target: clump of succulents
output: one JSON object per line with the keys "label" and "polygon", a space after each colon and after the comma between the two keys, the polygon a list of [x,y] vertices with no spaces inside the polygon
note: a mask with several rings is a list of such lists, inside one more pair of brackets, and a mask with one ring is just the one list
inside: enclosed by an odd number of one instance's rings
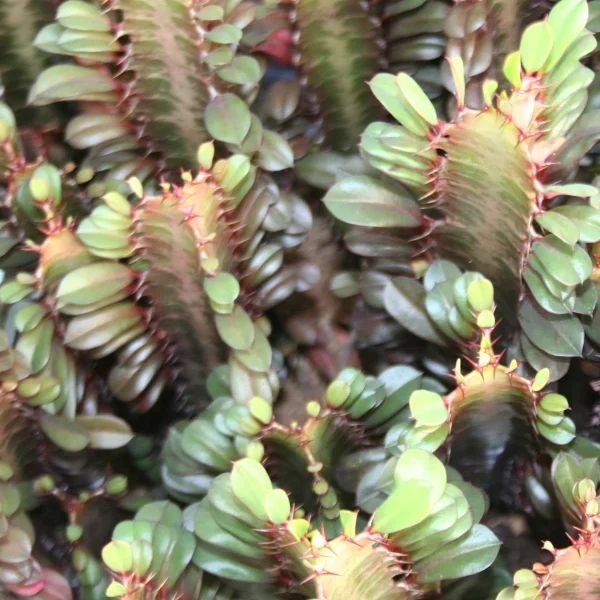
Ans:
{"label": "clump of succulents", "polygon": [[[300,600],[521,600],[595,597],[599,593],[600,367],[600,186],[599,182],[600,96],[596,34],[600,31],[600,1],[409,0],[293,0],[0,0],[0,598],[46,600]],[[513,550],[526,538],[534,548],[527,555]]]}

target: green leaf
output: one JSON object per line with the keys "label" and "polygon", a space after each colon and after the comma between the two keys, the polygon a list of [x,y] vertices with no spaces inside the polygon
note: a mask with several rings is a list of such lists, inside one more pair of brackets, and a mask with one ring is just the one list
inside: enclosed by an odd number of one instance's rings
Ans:
{"label": "green leaf", "polygon": [[544,310],[554,314],[572,314],[575,304],[575,296],[573,295],[564,301],[557,299],[548,289],[545,284],[543,279],[531,267],[527,266],[523,271],[523,277],[535,299]]}
{"label": "green leaf", "polygon": [[550,234],[539,241],[534,242],[532,249],[534,253],[548,272],[552,274],[553,278],[564,285],[571,286],[577,285],[583,283],[591,275],[593,267],[591,259],[582,247],[577,245],[573,248],[566,244],[554,235]]}
{"label": "green leaf", "polygon": [[573,183],[569,184],[553,185],[544,187],[544,193],[546,197],[553,198],[556,196],[564,195],[583,198],[588,198],[598,193],[598,191],[595,186],[586,184]]}
{"label": "green leaf", "polygon": [[325,397],[327,404],[335,408],[338,408],[344,405],[344,404],[350,396],[351,392],[351,387],[348,382],[340,379],[335,379],[327,388]]}
{"label": "green leaf", "polygon": [[532,383],[532,392],[538,392],[544,388],[547,384],[549,380],[550,376],[550,372],[548,368],[544,368],[537,373]]}
{"label": "green leaf", "polygon": [[46,52],[56,54],[65,54],[64,50],[59,47],[58,42],[65,30],[59,23],[52,23],[43,27],[38,33],[33,41],[33,45],[37,48]]}
{"label": "green leaf", "polygon": [[493,102],[494,95],[498,88],[498,81],[486,79],[482,85],[482,90],[484,101],[486,106],[492,106]]}
{"label": "green leaf", "polygon": [[216,67],[225,65],[229,64],[232,60],[234,56],[233,52],[230,48],[226,46],[222,46],[217,48],[209,53],[204,57],[204,63],[212,67]]}
{"label": "green leaf", "polygon": [[348,224],[369,227],[388,227],[415,228],[421,226],[421,216],[416,202],[404,191],[367,176],[356,176],[344,179],[336,184],[328,191],[323,200],[329,211],[338,219]]}
{"label": "green leaf", "polygon": [[110,598],[117,598],[123,596],[127,594],[127,590],[122,583],[116,581],[112,581],[106,590],[106,596]]}
{"label": "green leaf", "polygon": [[520,587],[539,587],[538,579],[535,573],[528,569],[520,569],[514,573],[513,581],[514,585]]}
{"label": "green leaf", "polygon": [[299,79],[285,80],[280,79],[270,86],[265,97],[263,108],[267,116],[280,123],[286,120],[293,115],[299,105],[301,90]]}
{"label": "green leaf", "polygon": [[65,131],[65,138],[70,145],[78,149],[87,149],[104,142],[108,142],[120,137],[128,134],[129,130],[126,122],[121,119],[118,115],[108,114],[84,114],[73,118],[69,123]]}
{"label": "green leaf", "polygon": [[159,523],[176,528],[180,527],[182,522],[182,512],[180,508],[172,502],[166,501],[155,501],[144,505],[136,514],[136,520],[143,521],[149,521],[153,523]]}
{"label": "green leaf", "polygon": [[205,38],[215,43],[224,44],[232,44],[237,43],[241,40],[243,32],[240,28],[228,23],[219,25],[205,34]]}
{"label": "green leaf", "polygon": [[468,299],[468,288],[473,281],[485,278],[480,273],[472,272],[466,272],[457,279],[454,284],[454,292],[455,304],[461,315],[466,321],[471,322],[473,319],[473,313],[471,305]]}
{"label": "green leaf", "polygon": [[107,567],[111,570],[117,573],[129,573],[133,566],[133,559],[130,545],[123,541],[115,540],[106,545],[102,550],[102,558]]}
{"label": "green leaf", "polygon": [[111,24],[109,18],[104,14],[95,6],[83,1],[77,0],[69,0],[59,5],[56,15],[56,21],[65,28],[82,31],[111,32]]}
{"label": "green leaf", "polygon": [[385,400],[373,411],[367,416],[366,421],[370,426],[375,426],[380,425],[393,417],[398,413],[408,404],[411,394],[420,387],[422,379],[422,373],[412,367],[406,366],[395,366],[387,369],[378,375],[378,381],[384,385],[385,391]]}
{"label": "green leaf", "polygon": [[271,421],[273,417],[273,410],[271,405],[263,398],[259,396],[254,396],[249,403],[249,408],[252,416],[267,426]]}
{"label": "green leaf", "polygon": [[477,326],[481,328],[493,328],[496,323],[494,313],[488,310],[483,310],[477,317]]}
{"label": "green leaf", "polygon": [[114,262],[100,262],[79,268],[67,274],[60,282],[56,295],[58,300],[77,305],[88,305],[106,299],[127,287],[132,282],[133,276],[131,269],[126,265]]}
{"label": "green leaf", "polygon": [[417,448],[407,450],[401,454],[396,464],[394,472],[394,478],[401,486],[407,481],[414,480],[424,480],[428,481],[432,498],[435,504],[442,497],[447,481],[447,474],[443,463],[431,453],[423,449]]}
{"label": "green leaf", "polygon": [[249,369],[256,372],[261,373],[268,372],[272,364],[273,351],[268,339],[262,331],[255,325],[254,340],[251,347],[247,350],[241,350],[236,352],[236,359]]}
{"label": "green leaf", "polygon": [[242,541],[235,532],[227,529],[218,522],[215,521],[215,517],[221,519],[221,515],[218,516],[212,511],[203,502],[197,507],[194,520],[195,526],[195,532],[199,539],[222,549],[246,558],[255,559],[261,559],[263,556],[263,552],[255,541],[251,542]]}
{"label": "green leaf", "polygon": [[236,557],[229,552],[221,551],[213,546],[200,542],[194,554],[194,563],[201,567],[205,571],[223,578],[241,582],[246,586],[250,583],[270,583],[272,576],[261,567],[248,565],[245,561]]}
{"label": "green leaf", "polygon": [[264,130],[260,147],[258,152],[257,165],[265,170],[273,172],[291,168],[294,163],[294,157],[292,149],[287,141],[280,134],[268,130]]}
{"label": "green leaf", "polygon": [[304,519],[293,519],[288,522],[287,526],[288,530],[292,533],[297,540],[302,539],[307,533],[310,528],[310,523]]}
{"label": "green leaf", "polygon": [[[41,385],[39,390],[36,394],[29,398],[29,403],[34,406],[42,406],[56,401],[61,394],[62,388],[60,381],[58,379],[50,377],[42,377],[37,381],[41,381]],[[54,405],[58,408],[58,403]],[[19,390],[20,391],[21,384],[20,383]]]}
{"label": "green leaf", "polygon": [[224,163],[219,163],[227,165],[224,175],[219,175],[219,184],[228,192],[232,192],[245,181],[247,177],[251,172],[251,164],[248,157],[240,154],[231,155]]}
{"label": "green leaf", "polygon": [[521,304],[518,311],[518,318],[522,328],[529,339],[534,345],[552,355],[565,357],[580,356],[583,348],[584,336],[583,326],[577,318],[569,315],[553,315],[545,312],[526,298]]}
{"label": "green leaf", "polygon": [[525,70],[530,74],[540,71],[546,62],[551,52],[554,40],[554,34],[550,26],[547,21],[539,21],[528,26],[522,34],[520,46],[521,61]]}
{"label": "green leaf", "polygon": [[68,324],[64,337],[65,344],[77,350],[90,350],[96,348],[113,340],[118,336],[131,328],[140,321],[139,309],[132,302],[122,302],[97,310],[91,313],[75,317]]}
{"label": "green leaf", "polygon": [[[429,316],[442,332],[451,339],[456,339],[457,335],[450,322],[451,314],[454,307],[454,292],[452,282],[448,281],[439,283],[426,295],[425,302],[425,307]],[[460,327],[460,323],[456,322]]]}
{"label": "green leaf", "polygon": [[430,427],[418,426],[408,432],[403,439],[408,449],[417,448],[425,450],[429,452],[435,452],[447,439],[449,432],[449,423],[445,423],[436,428]]}
{"label": "green leaf", "polygon": [[[38,201],[51,200],[56,205],[60,204],[62,188],[61,176],[57,168],[52,165],[44,164],[35,169],[29,182],[31,195]],[[43,194],[35,194],[35,188],[40,186],[45,189]]]}
{"label": "green leaf", "polygon": [[460,269],[450,261],[437,259],[433,262],[426,272],[423,279],[423,285],[426,291],[430,291],[434,288],[436,284],[446,282],[454,283],[461,275]]}
{"label": "green leaf", "polygon": [[272,490],[272,484],[266,471],[260,463],[250,458],[245,458],[235,462],[231,475],[231,486],[236,497],[259,519],[266,522],[269,518],[265,505],[266,498]]}
{"label": "green leaf", "polygon": [[109,208],[110,208],[116,213],[126,217],[130,219],[132,215],[132,208],[129,202],[120,193],[114,192],[109,192],[101,196],[103,200]]}
{"label": "green leaf", "polygon": [[58,45],[61,50],[71,53],[77,56],[84,56],[88,53],[96,55],[101,62],[105,62],[105,52],[109,57],[111,52],[119,51],[121,47],[116,41],[114,35],[109,33],[89,32],[66,30],[61,35],[58,41]]}
{"label": "green leaf", "polygon": [[38,373],[46,367],[51,357],[54,332],[54,323],[49,319],[43,321],[35,328],[23,334],[20,338],[15,349],[21,353],[28,361],[34,373]]}
{"label": "green leaf", "polygon": [[565,215],[558,212],[551,211],[541,214],[535,218],[536,223],[550,233],[551,233],[570,246],[574,246],[577,242],[579,238],[579,231],[576,225]]}
{"label": "green leaf", "polygon": [[295,172],[301,180],[321,190],[326,191],[334,185],[337,181],[354,174],[368,174],[371,170],[369,166],[362,157],[331,152],[318,151],[310,153],[306,156],[298,161],[295,166]]}
{"label": "green leaf", "polygon": [[541,406],[537,406],[536,413],[537,419],[550,426],[555,426],[559,424],[562,420],[564,418],[562,413],[554,413],[544,410]]}
{"label": "green leaf", "polygon": [[104,450],[114,449],[122,447],[129,443],[133,439],[134,435],[130,427],[124,420],[112,415],[103,415],[87,416],[84,415],[76,417],[75,424],[82,426],[87,433],[92,448]]}
{"label": "green leaf", "polygon": [[431,125],[437,125],[438,121],[437,115],[434,107],[428,97],[416,81],[412,77],[405,73],[400,73],[397,77],[397,84],[405,99],[416,112],[426,121]]}
{"label": "green leaf", "polygon": [[[178,538],[170,549],[166,558],[167,562],[167,588],[172,588],[177,582],[182,575],[192,559],[196,546],[196,541],[194,537],[190,532],[184,531],[177,531]],[[156,551],[156,533],[153,542],[153,548],[155,555],[160,556]],[[168,537],[173,537],[172,531]]]}
{"label": "green leaf", "polygon": [[385,534],[390,534],[416,525],[424,520],[430,513],[435,503],[432,499],[430,483],[422,480],[410,480],[396,488],[380,507],[376,511],[373,518],[373,530]]}
{"label": "green leaf", "polygon": [[[2,503],[2,515],[5,517],[13,517],[22,506],[22,498],[18,488],[14,485],[9,484],[7,485],[0,485],[0,500]],[[49,487],[55,487],[53,485]]]}
{"label": "green leaf", "polygon": [[514,88],[520,87],[522,81],[521,78],[521,59],[519,50],[507,55],[503,67],[503,72],[508,81],[511,83]]}
{"label": "green leaf", "polygon": [[214,277],[205,279],[204,284],[204,288],[207,294],[212,301],[218,304],[224,305],[232,303],[236,300],[240,292],[240,287],[236,278],[229,273],[218,273]]}
{"label": "green leaf", "polygon": [[549,292],[556,298],[567,302],[573,293],[575,286],[567,286],[557,281],[541,262],[534,254],[530,254],[528,258],[529,267],[531,267],[539,277]]}
{"label": "green leaf", "polygon": [[598,292],[593,280],[589,280],[577,287],[576,290],[574,312],[588,316],[592,316],[596,307],[598,299]]}
{"label": "green leaf", "polygon": [[557,445],[565,445],[571,442],[575,437],[575,426],[571,419],[566,417],[556,426],[550,426],[543,422],[539,421],[536,424],[539,432],[544,438]]}
{"label": "green leaf", "polygon": [[500,547],[500,542],[493,532],[483,525],[477,524],[466,534],[460,538],[443,546],[425,559],[418,562],[415,566],[419,581],[426,583],[469,576],[482,571],[492,564],[498,554]]}
{"label": "green leaf", "polygon": [[13,304],[21,300],[30,294],[34,289],[28,285],[22,285],[17,281],[10,281],[0,286],[0,302],[7,304]]}
{"label": "green leaf", "polygon": [[356,296],[360,294],[361,286],[360,288],[361,274],[359,271],[339,271],[331,278],[330,285],[331,292],[338,298],[348,298]]}
{"label": "green leaf", "polygon": [[3,565],[3,574],[7,573],[11,575],[10,567],[13,565],[18,568],[23,564],[31,564],[31,560],[32,543],[27,534],[21,528],[12,526],[8,528],[7,534],[3,537],[0,547],[0,559]]}
{"label": "green leaf", "polygon": [[208,5],[197,12],[195,16],[198,19],[206,21],[223,20],[224,16],[224,11],[223,7],[216,5]]}
{"label": "green leaf", "polygon": [[62,417],[44,413],[40,417],[40,426],[43,431],[51,441],[61,448],[69,452],[77,452],[82,450],[90,444],[90,439],[86,430],[80,425],[69,421]]}
{"label": "green leaf", "polygon": [[387,283],[384,290],[384,304],[387,312],[398,322],[414,334],[429,341],[441,345],[447,344],[444,339],[435,328],[425,309],[425,303],[426,291],[418,282],[411,278],[405,277],[396,277]]}
{"label": "green leaf", "polygon": [[210,141],[211,142],[206,142],[200,145],[198,150],[197,157],[199,165],[204,169],[207,170],[212,168],[215,152],[214,142]]}
{"label": "green leaf", "polygon": [[459,508],[456,499],[449,494],[445,493],[435,506],[431,514],[421,523],[401,533],[399,538],[403,547],[410,551],[412,548],[417,547],[421,544],[426,542],[427,538],[440,532],[447,530],[455,525],[459,517]]}
{"label": "green leaf", "polygon": [[467,291],[467,298],[473,311],[478,312],[486,310],[493,310],[494,304],[494,289],[492,283],[486,279],[478,279],[469,284]]}
{"label": "green leaf", "polygon": [[570,365],[570,358],[558,357],[552,356],[533,345],[526,335],[520,335],[520,344],[525,358],[530,365],[535,369],[549,368],[551,373],[550,381],[556,381],[565,375]]}
{"label": "green leaf", "polygon": [[268,516],[269,520],[277,525],[281,525],[287,520],[290,515],[291,508],[289,499],[287,493],[281,489],[272,489],[267,495],[265,499],[265,510]]}
{"label": "green leaf", "polygon": [[251,123],[251,115],[247,106],[244,101],[234,94],[227,93],[213,98],[206,108],[204,117],[207,130],[211,136],[220,141],[235,144],[240,144],[249,132]]}
{"label": "green leaf", "polygon": [[29,94],[28,103],[34,106],[41,106],[60,101],[89,101],[117,99],[116,91],[116,84],[110,76],[96,69],[66,64],[53,66],[42,72],[30,90]]}
{"label": "green leaf", "polygon": [[418,424],[430,427],[437,427],[445,423],[448,417],[448,410],[442,397],[437,393],[424,390],[417,390],[411,395],[409,403],[412,417],[417,420]]}
{"label": "green leaf", "polygon": [[554,393],[550,393],[544,395],[540,403],[541,407],[550,412],[559,412],[561,413],[569,408],[568,400],[562,395]]}
{"label": "green leaf", "polygon": [[572,0],[557,3],[550,12],[548,19],[548,23],[552,30],[555,39],[551,52],[544,66],[544,71],[550,71],[558,62],[575,40],[585,28],[588,18],[589,11],[587,0]]}
{"label": "green leaf", "polygon": [[112,496],[117,496],[123,494],[127,491],[128,487],[128,481],[126,477],[122,475],[115,475],[107,479],[105,485],[105,489],[106,493]]}
{"label": "green leaf", "polygon": [[465,80],[464,64],[462,58],[458,56],[447,57],[450,68],[454,85],[457,102],[459,107],[465,106],[465,91],[466,87]]}
{"label": "green leaf", "polygon": [[567,453],[561,452],[554,460],[552,464],[552,480],[554,485],[558,490],[571,509],[577,510],[577,505],[573,496],[573,488],[576,483],[584,477],[584,474],[578,459]]}
{"label": "green leaf", "polygon": [[545,214],[560,214],[570,219],[578,229],[580,240],[585,243],[592,243],[600,241],[600,210],[589,206],[560,206]]}
{"label": "green leaf", "polygon": [[30,398],[38,394],[41,388],[41,379],[31,377],[20,382],[17,388],[18,393],[25,398]]}
{"label": "green leaf", "polygon": [[600,344],[600,309],[597,307],[591,319],[585,319],[584,330],[586,335],[593,341],[597,344]]}
{"label": "green leaf", "polygon": [[353,512],[346,510],[340,510],[340,521],[342,526],[343,532],[346,537],[351,538],[355,537],[356,533],[356,527],[358,515],[358,510],[357,512]]}
{"label": "green leaf", "polygon": [[[217,71],[219,77],[228,82],[240,85],[249,85],[257,83],[259,81],[261,74],[260,66],[257,60],[251,57],[243,56],[239,56],[234,58],[230,64],[221,68]],[[210,8],[222,8],[216,6]]]}
{"label": "green leaf", "polygon": [[229,314],[219,314],[215,316],[215,321],[218,332],[224,342],[232,348],[238,350],[247,350],[251,347],[255,337],[254,326],[251,319],[244,309],[239,306],[235,306],[233,312]]}
{"label": "green leaf", "polygon": [[202,418],[199,418],[188,424],[184,431],[180,442],[182,450],[190,457],[196,461],[218,471],[223,471],[227,470],[232,460],[237,457],[232,444],[231,439],[215,429],[212,423]]}
{"label": "green leaf", "polygon": [[398,84],[398,80],[393,75],[380,73],[375,76],[369,84],[373,93],[379,101],[394,118],[411,132],[416,135],[423,136],[429,131],[430,125],[419,113],[417,113],[405,97]]}

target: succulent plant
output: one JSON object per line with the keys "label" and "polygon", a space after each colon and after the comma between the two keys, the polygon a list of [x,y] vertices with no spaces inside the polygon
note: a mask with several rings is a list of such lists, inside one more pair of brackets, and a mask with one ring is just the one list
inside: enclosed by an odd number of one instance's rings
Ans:
{"label": "succulent plant", "polygon": [[550,541],[544,542],[544,549],[552,555],[552,560],[549,564],[535,563],[531,569],[521,568],[514,575],[512,588],[507,588],[498,595],[497,600],[507,600],[517,598],[584,598],[597,592],[598,585],[593,574],[598,557],[598,503],[596,493],[596,487],[598,483],[598,465],[596,459],[579,459],[569,454],[561,453],[554,459],[552,477],[565,520],[574,528],[571,545],[557,550]]}
{"label": "succulent plant", "polygon": [[[341,534],[329,540],[294,510],[285,490],[274,487],[265,468],[254,458],[243,458],[235,463],[231,472],[218,476],[205,500],[189,505],[183,512],[170,503],[145,505],[133,521],[121,523],[114,532],[113,540],[103,551],[105,560],[112,571],[121,574],[112,585],[124,594],[148,587],[146,575],[149,562],[153,580],[158,576],[169,592],[192,576],[196,586],[200,577],[191,575],[199,568],[223,578],[252,596],[252,588],[264,598],[281,588],[299,593],[304,597],[342,598],[344,594],[356,598],[408,598],[422,590],[435,590],[442,579],[455,578],[487,566],[497,554],[498,542],[487,528],[477,524],[483,513],[483,495],[467,497],[460,487],[449,481],[443,464],[428,452],[415,448],[402,455],[396,469],[396,481],[389,498],[380,506],[362,531],[357,530],[357,513],[343,511],[339,514]],[[461,557],[478,552],[477,560],[467,560],[463,569],[443,556]],[[172,557],[154,550],[165,544],[172,549]],[[460,515],[452,527],[447,517],[453,513]],[[157,541],[168,536],[177,536],[173,542]],[[366,569],[372,574],[367,578],[360,576]],[[176,528],[172,534],[167,533],[169,525]]]}
{"label": "succulent plant", "polygon": [[[587,227],[597,221],[597,187],[584,183],[567,183],[551,169],[569,149],[569,137],[585,108],[594,72],[579,62],[597,46],[593,34],[585,29],[589,14],[586,2],[561,2],[553,8],[546,20],[533,23],[524,30],[519,49],[508,55],[502,68],[513,90],[494,95],[499,84],[492,80],[482,82],[483,109],[466,107],[465,66],[460,55],[447,58],[455,86],[458,111],[453,121],[442,121],[424,92],[408,74],[379,74],[369,83],[376,97],[401,125],[374,122],[363,133],[360,150],[370,164],[386,176],[381,179],[363,175],[340,180],[327,193],[323,201],[334,216],[352,227],[345,233],[348,249],[366,258],[371,267],[365,275],[346,273],[356,291],[368,287],[367,302],[384,308],[411,331],[433,343],[468,340],[472,330],[456,302],[455,284],[461,287],[460,269],[469,269],[490,279],[503,293],[497,304],[505,330],[520,334],[514,350],[538,370],[545,361],[555,380],[564,374],[570,357],[582,356],[585,332],[594,339],[592,315],[595,306],[594,263],[583,245],[598,241]],[[422,286],[414,280],[429,267]],[[433,263],[437,257],[452,263]],[[574,233],[570,239],[562,224]]]}
{"label": "succulent plant", "polygon": [[[0,597],[15,600],[276,600],[514,600],[594,597],[600,588],[598,561],[600,311],[597,307],[600,257],[598,32],[600,1],[524,2],[493,0],[297,0],[291,3],[262,0],[0,0]],[[532,556],[513,550],[527,539]]]}

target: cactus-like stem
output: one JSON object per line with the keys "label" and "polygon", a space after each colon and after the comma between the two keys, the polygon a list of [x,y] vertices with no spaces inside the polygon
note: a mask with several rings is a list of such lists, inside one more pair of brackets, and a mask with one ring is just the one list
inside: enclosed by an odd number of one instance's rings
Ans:
{"label": "cactus-like stem", "polygon": [[[323,122],[328,140],[333,148],[339,150],[348,150],[358,142],[361,131],[378,113],[377,104],[373,103],[363,82],[375,74],[379,68],[378,59],[381,53],[377,43],[377,30],[369,20],[369,15],[360,2],[347,3],[328,0],[298,0],[294,7],[295,25],[297,29],[298,49],[301,66],[305,71],[308,85],[314,88],[319,102],[319,115]],[[348,60],[349,55],[356,55],[355,60]]]}

